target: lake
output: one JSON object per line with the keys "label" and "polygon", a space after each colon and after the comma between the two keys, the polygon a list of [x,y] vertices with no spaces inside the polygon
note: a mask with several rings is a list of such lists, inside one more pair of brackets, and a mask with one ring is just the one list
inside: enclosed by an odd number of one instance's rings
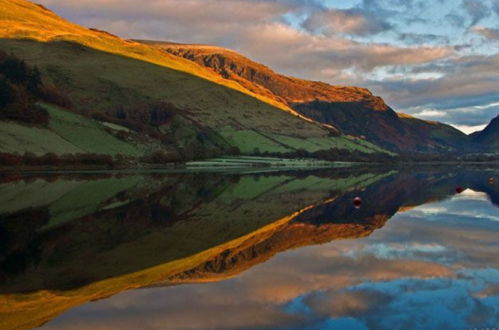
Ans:
{"label": "lake", "polygon": [[184,329],[466,329],[499,328],[499,169],[490,167],[420,167],[388,169],[364,167],[293,171],[251,169],[226,173],[107,172],[3,174],[0,178],[0,329]]}

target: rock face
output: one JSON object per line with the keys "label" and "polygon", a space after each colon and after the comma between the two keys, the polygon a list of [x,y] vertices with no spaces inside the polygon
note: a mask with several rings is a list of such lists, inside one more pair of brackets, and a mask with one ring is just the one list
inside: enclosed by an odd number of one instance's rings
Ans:
{"label": "rock face", "polygon": [[147,41],[146,43],[155,45],[169,53],[195,62],[199,64],[210,68],[223,77],[237,82],[252,92],[283,102],[298,112],[317,121],[334,126],[346,134],[362,137],[381,146],[395,151],[410,152],[414,151],[423,152],[455,151],[466,146],[470,140],[468,136],[451,126],[436,122],[425,121],[406,115],[397,113],[386,104],[382,98],[375,96],[368,90],[364,88],[344,86],[335,86],[324,83],[299,79],[282,75],[233,51],[218,47],[202,45],[189,45]]}

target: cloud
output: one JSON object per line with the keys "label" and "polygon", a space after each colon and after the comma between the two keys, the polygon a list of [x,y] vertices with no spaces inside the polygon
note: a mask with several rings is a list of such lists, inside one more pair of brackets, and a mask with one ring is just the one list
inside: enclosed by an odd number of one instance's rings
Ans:
{"label": "cloud", "polygon": [[452,49],[443,47],[402,47],[378,43],[366,44],[335,36],[313,35],[293,28],[280,22],[252,27],[239,42],[239,47],[243,52],[252,54],[255,58],[281,70],[287,73],[293,73],[305,78],[320,80],[331,80],[337,77],[326,77],[322,75],[325,69],[336,74],[347,69],[352,69],[360,73],[364,73],[380,66],[422,64],[445,58],[452,54]]}
{"label": "cloud", "polygon": [[415,114],[417,116],[422,118],[429,117],[443,117],[447,115],[448,114],[444,111],[432,110],[424,110],[420,112]]}
{"label": "cloud", "polygon": [[454,127],[460,130],[466,134],[470,134],[475,132],[483,130],[486,126],[487,125],[476,125],[472,126],[466,125],[454,125]]}
{"label": "cloud", "polygon": [[474,32],[479,34],[483,36],[488,39],[495,40],[499,40],[499,29],[495,29],[477,26],[473,26],[471,30]]}
{"label": "cloud", "polygon": [[391,25],[375,16],[372,16],[358,9],[341,10],[335,9],[330,9],[316,12],[307,18],[303,23],[303,27],[308,31],[314,33],[322,33],[328,35],[341,34],[370,35],[391,29]]}
{"label": "cloud", "polygon": [[497,15],[499,16],[499,2],[493,2],[492,9],[496,14]]}
{"label": "cloud", "polygon": [[[400,110],[415,114],[422,111],[412,107],[431,108],[448,112],[446,120],[451,123],[471,125],[485,124],[499,113],[499,109],[496,105],[499,100],[499,54],[488,56],[478,56],[456,57],[428,65],[414,68],[416,73],[420,70],[442,73],[442,77],[437,79],[425,79],[413,80],[405,78],[389,79],[378,81],[371,81],[368,85],[374,88],[379,94],[384,95],[388,102]],[[412,75],[409,71],[408,76]]]}
{"label": "cloud", "polygon": [[346,316],[360,316],[363,314],[376,312],[377,310],[381,312],[385,305],[394,299],[390,296],[374,290],[361,290],[341,291],[331,290],[331,291],[324,293],[313,294],[306,297],[304,303],[316,313],[320,315],[334,318]]}
{"label": "cloud", "polygon": [[471,19],[470,26],[472,26],[476,24],[483,19],[487,17],[491,14],[490,8],[485,4],[483,0],[463,0],[463,1],[462,5],[465,11],[467,12]]}
{"label": "cloud", "polygon": [[449,44],[450,42],[449,38],[446,36],[428,33],[424,34],[425,33],[399,33],[398,36],[399,40],[406,43],[419,45],[422,44],[436,43],[439,44]]}
{"label": "cloud", "polygon": [[259,0],[254,1],[236,0],[160,0],[147,2],[146,6],[142,1],[132,0],[109,0],[105,1],[91,0],[76,1],[70,0],[62,2],[55,0],[41,0],[40,2],[71,20],[84,25],[104,29],[126,38],[141,38],[163,40],[170,40],[182,42],[211,43],[220,44],[229,46],[249,26],[277,19],[295,9],[297,5],[291,2]]}

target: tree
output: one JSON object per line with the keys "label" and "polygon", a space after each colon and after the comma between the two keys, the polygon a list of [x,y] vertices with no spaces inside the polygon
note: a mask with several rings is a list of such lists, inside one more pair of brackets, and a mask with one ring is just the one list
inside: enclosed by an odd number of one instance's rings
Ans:
{"label": "tree", "polygon": [[34,67],[29,74],[27,84],[27,88],[29,92],[33,95],[39,95],[40,93],[40,86],[42,85],[41,74],[37,66],[34,66]]}
{"label": "tree", "polygon": [[13,101],[12,90],[11,86],[10,85],[6,79],[2,77],[0,77],[0,109],[4,109],[6,105],[7,105]]}
{"label": "tree", "polygon": [[7,57],[0,65],[0,71],[5,75],[7,79],[16,84],[26,82],[28,78],[28,69],[24,61],[18,59],[12,56]]}

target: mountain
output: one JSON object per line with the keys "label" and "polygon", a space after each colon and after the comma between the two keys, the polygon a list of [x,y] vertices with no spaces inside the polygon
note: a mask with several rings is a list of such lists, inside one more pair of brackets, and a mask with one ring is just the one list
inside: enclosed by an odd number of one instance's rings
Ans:
{"label": "mountain", "polygon": [[324,83],[299,79],[282,75],[231,50],[213,46],[169,43],[165,42],[141,41],[145,44],[153,45],[171,54],[187,59],[211,69],[222,77],[236,82],[255,93],[285,104],[300,113],[319,122],[331,125],[339,129],[345,134],[362,137],[369,141],[394,151],[452,151],[458,149],[468,142],[468,137],[460,131],[450,126],[441,123],[422,120],[402,114],[397,113],[387,105],[382,98],[375,96],[367,89],[357,87],[335,86]]}
{"label": "mountain", "polygon": [[[51,91],[49,99],[66,100],[55,107],[52,101],[40,100],[36,104],[49,114],[46,123],[35,125],[18,120],[0,120],[0,148],[9,152],[21,154],[28,152],[40,156],[49,152],[57,155],[80,153],[95,153],[116,156],[139,157],[161,151],[173,159],[192,159],[230,153],[257,154],[261,153],[292,154],[298,151],[352,153],[364,154],[385,153],[383,149],[361,139],[339,134],[337,128],[310,119],[292,109],[285,101],[251,88],[237,81],[225,78],[208,68],[150,45],[123,39],[103,31],[79,26],[63,19],[44,7],[24,0],[0,0],[0,49],[5,54],[12,54],[27,65],[30,71],[39,72],[44,89]],[[12,90],[28,89],[17,81],[6,81],[8,74],[2,71],[4,85],[10,86]],[[10,105],[9,111],[21,111],[24,103],[19,101],[16,106]]]}
{"label": "mountain", "polygon": [[485,150],[490,151],[499,151],[499,115],[494,118],[491,121],[482,131],[476,132],[471,135],[473,142],[479,146],[482,146]]}

